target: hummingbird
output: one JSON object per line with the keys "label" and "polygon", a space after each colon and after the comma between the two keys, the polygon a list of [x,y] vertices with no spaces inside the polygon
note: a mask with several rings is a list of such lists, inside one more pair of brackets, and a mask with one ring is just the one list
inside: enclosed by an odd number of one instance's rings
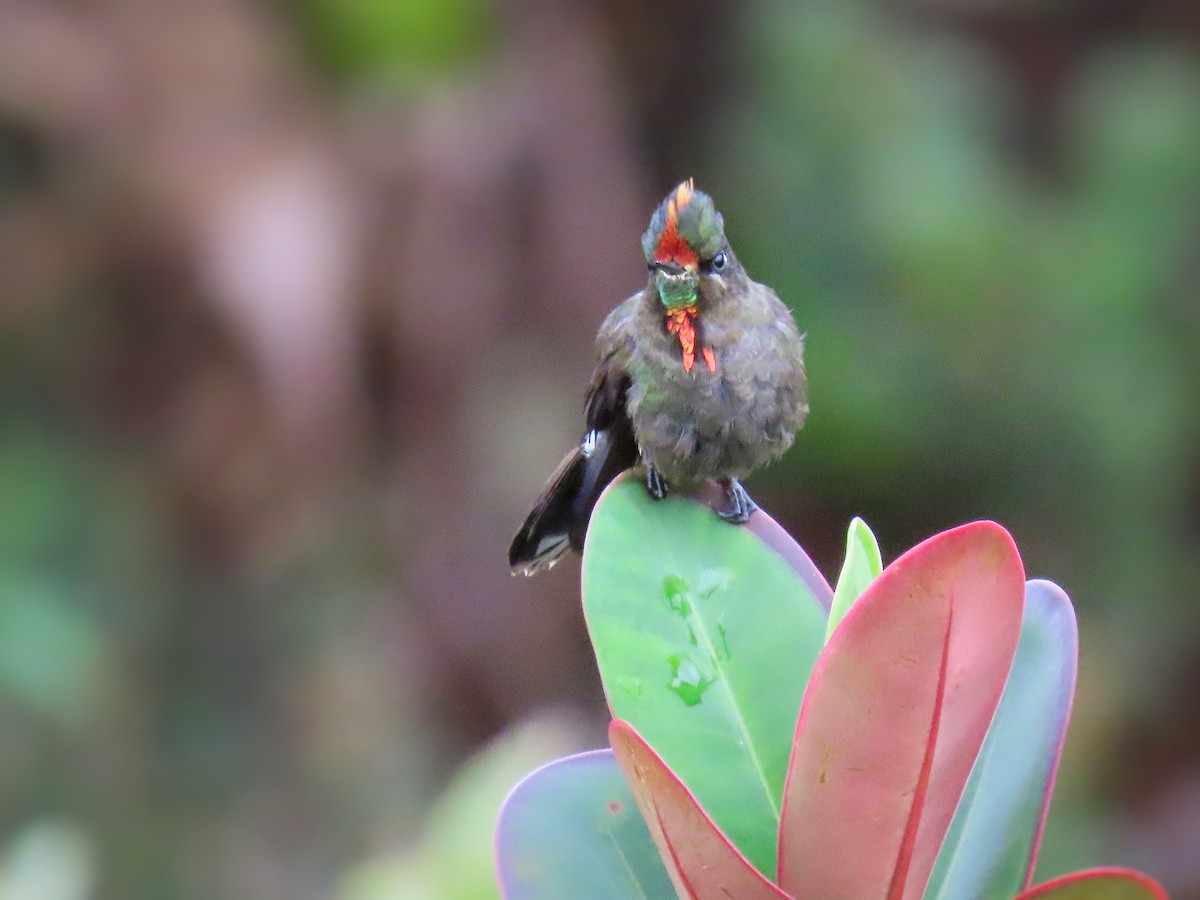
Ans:
{"label": "hummingbird", "polygon": [[530,575],[554,565],[568,549],[581,553],[588,521],[601,492],[621,471],[642,463],[649,496],[660,501],[672,489],[714,478],[724,491],[725,503],[714,511],[722,519],[734,525],[747,523],[756,506],[740,479],[787,451],[808,413],[804,342],[790,311],[772,289],[751,279],[733,252],[712,199],[689,180],[677,185],[654,211],[641,242],[650,275],[645,286],[613,309],[601,325],[596,342],[598,364],[583,402],[586,427],[582,441],[560,463],[511,543],[508,560],[513,573]]}

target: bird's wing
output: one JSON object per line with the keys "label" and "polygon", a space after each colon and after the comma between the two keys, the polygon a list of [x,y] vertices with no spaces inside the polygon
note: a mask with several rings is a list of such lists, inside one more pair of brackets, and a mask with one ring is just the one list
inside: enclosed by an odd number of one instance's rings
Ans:
{"label": "bird's wing", "polygon": [[613,353],[601,360],[588,387],[584,406],[586,426],[589,433],[611,430],[615,425],[628,427],[626,399],[631,379],[618,354]]}
{"label": "bird's wing", "polygon": [[615,425],[629,427],[625,408],[626,396],[630,383],[629,365],[633,348],[634,320],[641,297],[640,293],[633,295],[613,309],[601,325],[596,341],[599,361],[587,391],[584,406],[588,432],[608,430]]}

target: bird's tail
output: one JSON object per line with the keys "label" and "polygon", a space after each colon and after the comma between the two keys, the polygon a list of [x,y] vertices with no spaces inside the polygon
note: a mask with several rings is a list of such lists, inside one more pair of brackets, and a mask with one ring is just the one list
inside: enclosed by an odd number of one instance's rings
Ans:
{"label": "bird's tail", "polygon": [[509,551],[509,561],[513,574],[532,575],[553,565],[569,548],[581,553],[591,512],[604,488],[619,474],[637,461],[637,449],[631,431],[626,427],[589,432],[581,444],[565,457],[547,483],[512,542]]}

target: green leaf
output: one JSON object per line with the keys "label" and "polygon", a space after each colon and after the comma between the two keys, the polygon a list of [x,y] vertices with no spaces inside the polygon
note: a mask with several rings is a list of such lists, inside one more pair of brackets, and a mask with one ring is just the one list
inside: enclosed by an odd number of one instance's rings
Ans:
{"label": "green leaf", "polygon": [[771,520],[760,510],[746,527],[730,526],[701,503],[675,496],[653,502],[637,479],[626,476],[609,487],[594,510],[585,546],[583,565],[584,608],[603,683],[614,717],[628,721],[683,782],[713,821],[758,869],[772,879],[775,871],[775,845],[790,744],[804,688],[823,642],[826,617],[815,579],[803,577],[804,564],[792,568],[784,558],[808,559],[792,541],[785,550],[767,544],[754,533]]}
{"label": "green leaf", "polygon": [[925,895],[930,900],[966,897],[1012,897],[1026,886],[1032,874],[1037,849],[1071,709],[1076,677],[1078,640],[1074,613],[1066,593],[1050,582],[1035,580],[1026,584],[1025,607],[1017,652],[998,709],[940,852]]}
{"label": "green leaf", "polygon": [[855,517],[849,526],[845,559],[837,582],[825,636],[826,643],[841,620],[874,579],[882,572],[882,559],[876,539],[866,523],[860,517]]}
{"label": "green leaf", "polygon": [[497,870],[502,892],[506,900],[558,900],[565,897],[602,900],[615,897],[668,899],[676,896],[670,879],[612,751],[600,749],[552,762],[528,776],[512,791],[501,812],[496,841]]}

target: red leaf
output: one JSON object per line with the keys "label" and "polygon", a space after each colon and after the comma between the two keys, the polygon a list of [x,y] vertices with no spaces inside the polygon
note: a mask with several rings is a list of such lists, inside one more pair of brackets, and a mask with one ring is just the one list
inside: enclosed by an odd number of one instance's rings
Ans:
{"label": "red leaf", "polygon": [[1169,900],[1164,888],[1150,877],[1134,870],[1114,867],[1105,867],[1086,870],[1059,877],[1021,893],[1015,900],[1093,900]]}
{"label": "red leaf", "polygon": [[848,613],[818,659],[800,713],[784,797],[779,848],[779,882],[786,892],[802,896],[920,898],[1001,695],[1017,645],[1023,606],[1025,574],[1009,534],[993,522],[977,522],[940,534],[917,546],[889,566]]}
{"label": "red leaf", "polygon": [[751,900],[773,900],[787,897],[746,860],[704,812],[688,790],[630,724],[622,720],[613,720],[609,728],[610,743],[679,895],[698,900],[728,900],[732,898]]}

